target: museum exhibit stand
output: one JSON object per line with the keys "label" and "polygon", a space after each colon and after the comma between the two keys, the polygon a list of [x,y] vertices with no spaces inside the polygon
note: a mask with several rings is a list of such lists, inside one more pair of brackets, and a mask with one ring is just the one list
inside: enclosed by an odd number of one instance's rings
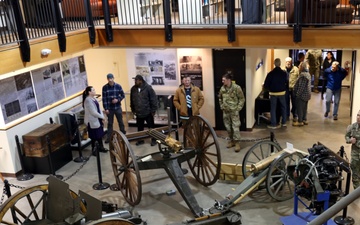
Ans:
{"label": "museum exhibit stand", "polygon": [[72,150],[76,150],[79,152],[79,156],[73,160],[76,162],[82,162],[88,160],[88,158],[82,155],[82,150],[88,146],[91,142],[90,138],[88,138],[87,127],[84,123],[84,110],[81,103],[59,113],[59,117],[60,123],[64,125],[67,134],[69,138],[70,145]]}
{"label": "museum exhibit stand", "polygon": [[64,126],[60,124],[52,123],[54,124],[47,123],[23,135],[22,136],[23,143],[21,144],[19,140],[16,135],[16,140],[19,151],[19,157],[21,158],[23,165],[23,171],[24,171],[36,174],[51,174],[55,175],[55,171],[57,170],[72,160],[72,154],[70,150],[70,146],[68,140],[67,134]]}
{"label": "museum exhibit stand", "polygon": [[[173,104],[173,91],[170,95],[170,93],[166,91],[156,91],[158,103],[158,108],[155,114],[154,119],[155,126],[163,126],[170,125],[175,128],[179,128],[179,119],[178,112]],[[125,117],[128,124],[128,126],[136,126],[136,117],[132,112],[130,106],[130,92],[126,92],[124,102],[125,100],[125,109],[126,117]],[[169,114],[168,112],[169,109]]]}

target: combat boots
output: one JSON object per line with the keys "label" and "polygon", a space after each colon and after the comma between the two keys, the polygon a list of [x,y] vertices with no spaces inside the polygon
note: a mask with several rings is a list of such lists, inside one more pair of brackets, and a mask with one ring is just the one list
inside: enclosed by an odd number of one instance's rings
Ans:
{"label": "combat boots", "polygon": [[235,144],[235,150],[234,148],[235,152],[239,152],[241,148],[240,147],[240,143],[238,140]]}
{"label": "combat boots", "polygon": [[235,146],[235,144],[234,140],[229,140],[226,147],[229,148],[231,148]]}

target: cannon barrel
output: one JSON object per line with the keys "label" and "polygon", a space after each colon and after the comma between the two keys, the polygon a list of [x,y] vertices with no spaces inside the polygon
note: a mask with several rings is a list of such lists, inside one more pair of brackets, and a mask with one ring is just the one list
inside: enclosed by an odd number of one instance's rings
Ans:
{"label": "cannon barrel", "polygon": [[256,163],[251,165],[251,167],[250,171],[254,172],[258,172],[268,167],[273,161],[274,160],[278,157],[279,157],[283,154],[287,154],[289,153],[284,150],[282,150]]}
{"label": "cannon barrel", "polygon": [[148,135],[149,135],[153,138],[154,138],[158,141],[172,149],[176,152],[180,151],[183,148],[180,142],[177,140],[173,138],[169,135],[166,135],[154,129],[149,129],[151,130],[147,131]]}

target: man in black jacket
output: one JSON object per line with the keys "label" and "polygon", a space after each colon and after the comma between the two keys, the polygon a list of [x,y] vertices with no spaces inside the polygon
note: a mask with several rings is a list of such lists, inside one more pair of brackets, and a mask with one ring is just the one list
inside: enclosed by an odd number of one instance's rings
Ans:
{"label": "man in black jacket", "polygon": [[[157,109],[158,102],[157,101],[157,97],[155,92],[151,86],[144,79],[141,75],[137,75],[134,79],[135,79],[135,85],[131,88],[130,95],[130,105],[132,112],[136,117],[136,120],[138,131],[144,131],[144,122],[146,121],[148,128],[155,128],[154,121],[154,116]],[[136,141],[136,145],[144,144],[144,140]],[[153,138],[151,142],[151,146],[156,145],[156,140]]]}
{"label": "man in black jacket", "polygon": [[282,123],[281,123],[283,127],[286,127],[287,116],[286,115],[286,105],[285,96],[287,84],[287,73],[283,70],[280,68],[281,64],[281,60],[277,57],[274,62],[275,68],[267,74],[267,76],[264,83],[264,88],[268,90],[269,92],[270,98],[271,112],[270,110],[271,118],[271,125],[267,128],[274,129],[275,129],[279,127],[277,124],[277,118],[276,113],[277,105],[279,102],[281,109]]}

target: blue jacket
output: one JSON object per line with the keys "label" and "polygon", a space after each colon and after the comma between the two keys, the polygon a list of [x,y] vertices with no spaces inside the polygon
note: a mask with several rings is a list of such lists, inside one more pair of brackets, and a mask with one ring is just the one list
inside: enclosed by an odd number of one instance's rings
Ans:
{"label": "blue jacket", "polygon": [[338,65],[338,70],[333,72],[331,69],[333,68],[331,67],[330,67],[324,70],[324,74],[327,80],[327,88],[333,91],[339,90],[341,88],[342,84],[342,80],[346,77],[347,73],[347,71],[339,66]]}

